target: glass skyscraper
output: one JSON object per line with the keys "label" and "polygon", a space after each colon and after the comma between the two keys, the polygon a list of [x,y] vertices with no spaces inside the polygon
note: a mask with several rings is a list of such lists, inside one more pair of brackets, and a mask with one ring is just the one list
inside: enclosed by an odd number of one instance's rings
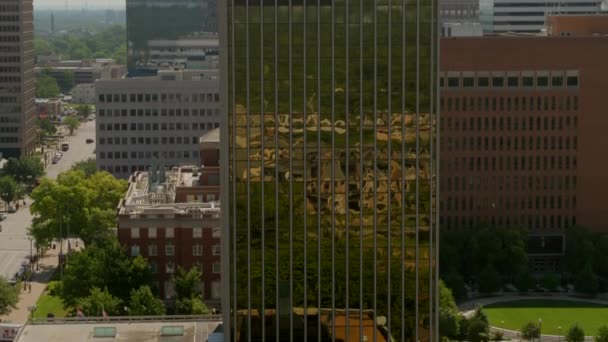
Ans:
{"label": "glass skyscraper", "polygon": [[224,246],[223,255],[225,332],[234,341],[436,341],[437,313],[436,309],[437,213],[437,26],[435,0],[227,0],[220,3],[220,31],[222,67],[222,96],[227,111],[222,133],[223,201]]}

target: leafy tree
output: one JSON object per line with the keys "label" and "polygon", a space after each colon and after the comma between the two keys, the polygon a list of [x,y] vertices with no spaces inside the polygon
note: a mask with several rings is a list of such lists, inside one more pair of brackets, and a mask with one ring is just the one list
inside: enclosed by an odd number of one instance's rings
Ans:
{"label": "leafy tree", "polygon": [[558,275],[554,273],[545,273],[541,279],[540,282],[542,287],[548,290],[552,291],[556,290],[560,283]]}
{"label": "leafy tree", "polygon": [[477,319],[487,324],[489,324],[489,321],[487,316],[480,305],[477,305],[473,315],[472,318]]}
{"label": "leafy tree", "polygon": [[0,179],[0,198],[4,201],[6,206],[10,205],[10,203],[16,199],[17,184],[15,180],[10,176],[5,176]]}
{"label": "leafy tree", "polygon": [[595,337],[595,341],[598,342],[608,342],[608,326],[604,325],[598,329],[597,334]]}
{"label": "leafy tree", "polygon": [[112,55],[112,58],[115,60],[117,64],[123,64],[123,65],[127,63],[127,49],[126,44],[122,44],[121,46],[116,49]]}
{"label": "leafy tree", "polygon": [[591,233],[581,227],[575,226],[566,229],[566,235],[565,239],[566,243],[566,247],[564,259],[564,263],[566,267],[566,270],[573,274],[577,274],[585,267],[589,264],[592,264],[594,252],[595,252],[593,241],[593,237]]}
{"label": "leafy tree", "polygon": [[570,342],[582,342],[586,339],[585,338],[584,330],[576,324],[569,328],[565,336],[565,341]]}
{"label": "leafy tree", "polygon": [[109,293],[107,287],[103,291],[97,287],[92,287],[88,296],[77,299],[77,307],[81,309],[86,316],[102,316],[104,310],[109,315],[119,315],[122,301]]}
{"label": "leafy tree", "polygon": [[208,308],[204,303],[199,294],[198,296],[194,296],[190,298],[182,298],[176,300],[176,314],[209,314],[210,312]]}
{"label": "leafy tree", "polygon": [[9,313],[13,309],[15,309],[19,298],[19,291],[16,287],[9,284],[4,277],[0,276],[0,315],[5,315]]}
{"label": "leafy tree", "polygon": [[60,93],[60,89],[58,84],[56,80],[52,77],[47,75],[43,75],[36,78],[35,86],[36,90],[36,98],[54,98],[58,97]]}
{"label": "leafy tree", "polygon": [[446,285],[450,288],[455,299],[460,300],[467,298],[467,292],[464,281],[461,275],[457,271],[453,271],[447,274],[441,276],[444,281]]}
{"label": "leafy tree", "polygon": [[78,252],[72,254],[68,259],[67,265],[64,271],[62,297],[65,303],[69,305],[74,303],[74,299],[88,296],[89,290],[95,287],[104,287],[112,295],[126,303],[130,300],[131,290],[150,285],[153,279],[147,263],[143,257],[129,258],[114,236],[104,241],[97,242]]}
{"label": "leafy tree", "polygon": [[459,318],[460,314],[457,307],[450,289],[446,287],[443,281],[439,281],[439,328],[441,336],[452,338],[456,338],[459,330]]}
{"label": "leafy tree", "polygon": [[36,178],[41,177],[44,173],[44,166],[39,156],[35,155],[29,156],[23,155],[18,158],[9,158],[9,159],[4,168],[4,173],[13,177],[18,182],[28,184],[32,184]]}
{"label": "leafy tree", "polygon": [[34,52],[36,56],[46,56],[50,55],[54,53],[53,48],[53,47],[49,41],[45,39],[39,38],[35,38],[34,41],[34,48],[35,52]]}
{"label": "leafy tree", "polygon": [[479,291],[483,293],[492,293],[500,290],[502,282],[500,275],[489,262],[481,273],[479,277]]}
{"label": "leafy tree", "polygon": [[535,288],[536,284],[536,279],[532,276],[528,270],[527,270],[517,275],[515,286],[521,291],[527,291],[527,290]]}
{"label": "leafy tree", "polygon": [[192,307],[192,311],[191,309],[192,314],[199,315],[203,315],[210,314],[210,311],[200,296],[196,297],[196,296],[191,299]]}
{"label": "leafy tree", "polygon": [[[57,180],[43,179],[39,186],[35,188],[31,195],[33,202],[30,210],[35,216],[32,223],[39,228],[35,231],[42,236],[53,236],[58,239],[61,225],[63,229],[63,236],[66,236],[68,223],[70,230],[70,236],[79,237],[88,245],[98,238],[103,238],[110,228],[114,225],[115,209],[126,191],[127,185],[126,181],[117,179],[107,172],[98,172],[86,178],[84,171],[78,170],[70,170],[59,175]],[[39,232],[43,228],[49,229],[48,233]]]}
{"label": "leafy tree", "polygon": [[38,130],[42,132],[44,134],[41,136],[52,135],[56,134],[57,130],[55,125],[48,118],[46,119],[37,119],[36,122]]}
{"label": "leafy tree", "polygon": [[163,302],[155,297],[152,292],[149,286],[142,286],[137,289],[132,289],[130,295],[129,306],[129,314],[134,316],[157,315],[163,315],[165,312],[165,308]]}
{"label": "leafy tree", "polygon": [[187,271],[179,266],[178,269],[177,274],[173,277],[173,281],[177,298],[190,298],[201,293],[198,290],[201,282],[200,278],[202,274],[198,268],[194,267]]}
{"label": "leafy tree", "polygon": [[89,158],[89,159],[77,162],[72,166],[70,170],[78,171],[78,170],[83,172],[86,178],[90,178],[93,174],[97,173],[97,169],[96,162],[94,158]]}
{"label": "leafy tree", "polygon": [[91,113],[92,108],[90,105],[86,104],[82,105],[81,103],[81,105],[77,105],[75,108],[77,112],[80,117],[85,118]]}
{"label": "leafy tree", "polygon": [[80,121],[76,117],[72,116],[67,116],[63,121],[63,123],[67,126],[70,131],[70,135],[73,135],[73,131],[80,125]]}
{"label": "leafy tree", "polygon": [[62,78],[58,81],[58,85],[61,91],[61,92],[66,93],[70,92],[70,91],[74,86],[74,72],[70,70],[65,70],[63,73]]}
{"label": "leafy tree", "polygon": [[488,341],[489,337],[489,324],[477,318],[471,318],[468,327],[467,336],[467,340],[471,342],[477,342]]}
{"label": "leafy tree", "polygon": [[539,337],[540,331],[538,323],[537,323],[530,321],[523,325],[520,331],[523,339],[530,341]]}
{"label": "leafy tree", "polygon": [[597,293],[599,288],[599,285],[597,277],[593,271],[590,263],[589,263],[577,274],[575,282],[575,289],[580,292],[587,294],[593,295]]}

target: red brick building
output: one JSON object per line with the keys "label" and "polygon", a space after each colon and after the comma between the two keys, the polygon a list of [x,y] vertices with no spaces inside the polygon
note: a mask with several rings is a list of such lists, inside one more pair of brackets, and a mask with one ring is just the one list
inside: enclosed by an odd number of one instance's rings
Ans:
{"label": "red brick building", "polygon": [[559,269],[559,257],[564,253],[564,228],[577,224],[599,231],[608,231],[603,199],[608,191],[608,161],[601,157],[608,143],[606,105],[606,90],[608,86],[608,36],[573,36],[558,35],[547,37],[500,37],[450,38],[441,40],[441,176],[441,222],[444,229],[471,227],[487,224],[497,227],[520,226],[528,228],[531,236],[529,250],[533,267],[537,270]]}
{"label": "red brick building", "polygon": [[[216,160],[215,165],[208,160],[206,165],[176,167],[166,173],[160,168],[153,166],[149,169],[157,172],[137,172],[130,177],[127,195],[120,203],[118,209],[118,239],[131,256],[141,255],[147,258],[151,268],[155,275],[162,299],[171,300],[175,293],[171,279],[179,267],[187,269],[198,266],[202,272],[200,288],[207,305],[220,309],[221,286],[220,277],[221,231],[220,227],[219,178],[219,167]],[[206,137],[207,144],[201,147],[201,154],[213,154],[212,148],[217,153],[219,140],[214,145],[209,142],[211,131]]]}

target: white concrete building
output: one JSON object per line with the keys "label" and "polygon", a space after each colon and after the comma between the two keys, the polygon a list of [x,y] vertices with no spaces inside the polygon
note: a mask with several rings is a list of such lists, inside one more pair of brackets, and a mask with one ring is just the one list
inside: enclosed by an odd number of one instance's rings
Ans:
{"label": "white concrete building", "polygon": [[219,82],[217,71],[190,71],[160,71],[157,76],[127,78],[116,80],[101,80],[96,82],[97,128],[96,155],[98,168],[112,173],[117,177],[127,179],[133,172],[147,170],[154,158],[158,158],[162,164],[168,167],[186,164],[200,164],[199,149],[199,140],[201,136],[219,126],[220,119]]}
{"label": "white concrete building", "polygon": [[217,35],[206,35],[208,36],[170,40],[152,40],[148,41],[148,46],[150,53],[149,66],[159,67],[159,69],[168,68],[189,69],[206,70],[219,68],[219,41]]}
{"label": "white concrete building", "polygon": [[479,13],[479,19],[482,25],[484,34],[491,34],[512,32],[519,33],[531,33],[535,34],[540,33],[544,27],[547,14],[594,14],[600,11],[601,0],[551,0],[547,1],[535,0],[480,0]]}
{"label": "white concrete building", "polygon": [[94,104],[96,99],[95,94],[95,84],[89,83],[85,84],[78,84],[71,90],[72,102],[76,103],[89,104]]}

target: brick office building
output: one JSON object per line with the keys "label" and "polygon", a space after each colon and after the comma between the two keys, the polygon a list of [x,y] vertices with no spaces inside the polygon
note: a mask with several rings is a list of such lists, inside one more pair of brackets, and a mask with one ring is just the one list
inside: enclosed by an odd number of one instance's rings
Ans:
{"label": "brick office building", "polygon": [[[118,239],[131,256],[141,255],[147,258],[155,275],[162,298],[170,300],[175,294],[171,279],[179,266],[188,269],[195,266],[202,270],[201,289],[206,303],[211,307],[220,308],[221,285],[220,276],[221,233],[219,219],[220,208],[219,197],[219,167],[217,159],[205,159],[207,165],[174,167],[171,171],[165,173],[162,166],[154,165],[149,169],[157,172],[137,172],[130,177],[127,195],[120,203],[118,209]],[[219,135],[212,131],[201,138],[201,155],[218,154]]]}
{"label": "brick office building", "polygon": [[583,24],[573,31],[579,34],[542,37],[496,37],[443,39],[441,43],[441,130],[441,226],[447,229],[479,226],[486,223],[496,227],[523,226],[530,230],[529,252],[534,270],[553,270],[559,268],[559,256],[564,255],[564,228],[577,224],[599,231],[608,231],[603,198],[608,191],[608,163],[602,156],[608,141],[605,93],[608,88],[608,69],[604,58],[608,55],[608,36],[584,35],[586,29]]}

